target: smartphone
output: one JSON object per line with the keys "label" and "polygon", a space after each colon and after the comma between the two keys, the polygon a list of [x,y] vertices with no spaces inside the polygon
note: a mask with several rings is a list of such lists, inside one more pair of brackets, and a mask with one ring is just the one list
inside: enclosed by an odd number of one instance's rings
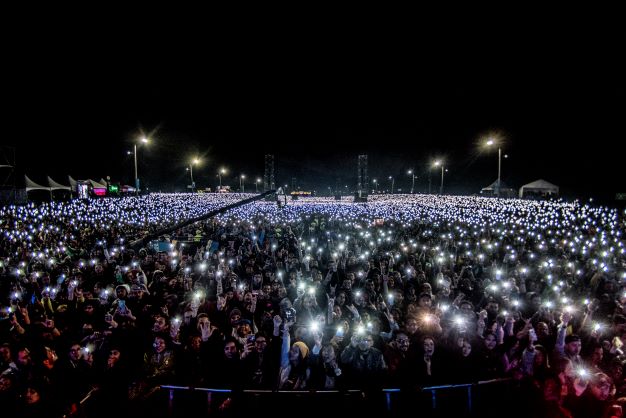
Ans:
{"label": "smartphone", "polygon": [[125,300],[119,300],[118,305],[118,309],[123,312],[126,311],[126,304]]}
{"label": "smartphone", "polygon": [[343,337],[344,335],[344,328],[343,326],[339,326],[338,325],[337,330],[335,335],[338,337]]}

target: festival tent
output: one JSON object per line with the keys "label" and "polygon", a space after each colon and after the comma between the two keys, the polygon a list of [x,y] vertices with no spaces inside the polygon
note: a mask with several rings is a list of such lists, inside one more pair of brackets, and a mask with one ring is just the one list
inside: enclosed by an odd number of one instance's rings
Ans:
{"label": "festival tent", "polygon": [[[501,180],[500,185],[500,197],[514,197],[517,195],[517,191],[515,189],[511,188],[503,182]],[[481,194],[490,195],[496,195],[496,191],[498,182],[496,179],[493,183],[486,187],[481,189]]]}
{"label": "festival tent", "polygon": [[56,182],[49,176],[47,178],[48,184],[51,190],[64,190],[71,191],[71,187],[62,185]]}
{"label": "festival tent", "polygon": [[40,190],[51,191],[50,187],[43,186],[36,183],[29,178],[25,175],[25,184],[26,192],[28,192],[34,190]]}
{"label": "festival tent", "polygon": [[559,192],[559,187],[540,178],[539,180],[532,182],[521,187],[519,191],[519,197],[522,198],[525,193],[531,193],[545,195],[550,195],[555,194],[556,196]]}
{"label": "festival tent", "polygon": [[94,189],[99,188],[99,189],[101,188],[106,189],[106,185],[99,183],[93,180],[89,179],[90,180],[87,180],[91,185]]}
{"label": "festival tent", "polygon": [[76,191],[77,185],[78,182],[70,176],[68,174],[68,177],[71,189],[74,191]]}

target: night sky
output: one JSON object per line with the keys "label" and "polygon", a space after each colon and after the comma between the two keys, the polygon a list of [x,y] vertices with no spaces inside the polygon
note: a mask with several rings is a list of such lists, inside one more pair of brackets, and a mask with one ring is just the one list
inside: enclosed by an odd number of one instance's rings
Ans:
{"label": "night sky", "polygon": [[15,146],[18,178],[24,173],[42,182],[47,174],[64,184],[69,174],[78,179],[107,177],[132,185],[133,178],[132,143],[142,132],[151,135],[152,145],[139,148],[139,177],[154,191],[182,191],[189,182],[185,166],[192,156],[201,156],[204,164],[193,168],[198,187],[216,186],[218,167],[229,168],[222,183],[238,187],[240,173],[247,175],[246,191],[254,191],[253,179],[263,176],[264,153],[275,154],[277,183],[290,185],[293,177],[302,189],[319,191],[355,185],[357,154],[368,153],[371,178],[378,178],[381,189],[390,187],[388,176],[394,175],[396,188],[410,189],[409,168],[417,171],[416,191],[427,191],[430,172],[434,192],[439,188],[440,170],[428,168],[435,157],[446,158],[445,192],[475,193],[497,178],[497,151],[482,152],[477,144],[491,132],[503,137],[502,181],[514,187],[542,178],[560,186],[563,196],[606,199],[626,190],[623,156],[626,80],[622,63],[624,34],[609,30],[591,34],[544,33],[486,42],[488,38],[460,37],[423,48],[418,44],[396,48],[388,43],[342,44],[328,51],[311,41],[294,48],[249,43],[245,48],[204,49],[196,46],[159,46],[159,53],[131,43],[121,52],[100,44],[84,50],[74,45],[63,49],[44,41],[34,50],[16,49],[6,80],[3,145]]}

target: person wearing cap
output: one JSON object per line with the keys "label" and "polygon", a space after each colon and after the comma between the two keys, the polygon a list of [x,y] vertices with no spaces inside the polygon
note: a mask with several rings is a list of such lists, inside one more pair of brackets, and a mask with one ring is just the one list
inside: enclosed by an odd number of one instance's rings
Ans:
{"label": "person wearing cap", "polygon": [[[582,346],[581,337],[575,334],[571,334],[566,336],[564,340],[563,352],[562,353],[564,356],[571,360],[574,366],[582,366],[583,362],[580,353]],[[559,343],[557,343],[554,350],[558,350]]]}
{"label": "person wearing cap", "polygon": [[557,328],[557,336],[553,354],[554,354],[555,360],[562,358],[567,358],[572,362],[573,366],[578,367],[583,365],[583,361],[580,355],[582,346],[581,337],[575,334],[565,335],[568,328],[568,324],[573,316],[569,312],[565,311],[561,315],[561,322]]}
{"label": "person wearing cap", "polygon": [[132,311],[137,312],[141,312],[147,304],[151,304],[149,299],[150,294],[145,284],[133,284],[130,288],[130,293],[128,298],[127,303]]}
{"label": "person wearing cap", "polygon": [[121,284],[117,286],[116,286],[115,290],[116,294],[118,300],[126,300],[131,290],[129,285],[127,284]]}
{"label": "person wearing cap", "polygon": [[247,338],[249,335],[253,335],[252,321],[242,318],[237,321],[234,329],[233,327],[232,335],[239,343],[241,346],[245,346],[247,342]]}

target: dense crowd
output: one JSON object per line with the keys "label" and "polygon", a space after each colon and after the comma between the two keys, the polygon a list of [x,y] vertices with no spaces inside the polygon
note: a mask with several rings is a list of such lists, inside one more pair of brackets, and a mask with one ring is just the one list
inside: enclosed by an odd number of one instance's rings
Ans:
{"label": "dense crowd", "polygon": [[371,195],[368,204],[311,197],[287,202],[287,206],[261,200],[178,230],[140,248],[131,248],[129,242],[253,195],[209,194],[152,194],[147,196],[6,207],[0,209],[0,399],[4,416],[60,416],[71,412],[90,391],[103,416],[145,402],[161,384],[176,384],[198,387],[295,390],[360,389],[369,394],[388,386],[408,393],[432,385],[508,378],[518,382],[537,416],[607,417],[617,413],[626,389],[623,373],[626,324],[626,258],[622,234],[626,231],[625,212],[578,202],[509,200],[473,197],[421,195]]}

